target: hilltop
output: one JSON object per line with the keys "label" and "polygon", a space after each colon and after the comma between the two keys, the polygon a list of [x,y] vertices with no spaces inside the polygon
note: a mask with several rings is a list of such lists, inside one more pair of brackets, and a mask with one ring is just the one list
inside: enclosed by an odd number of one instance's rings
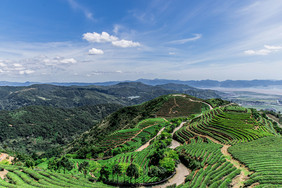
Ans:
{"label": "hilltop", "polygon": [[99,124],[98,124],[83,134],[69,146],[68,145],[68,150],[74,152],[78,150],[82,153],[82,150],[87,150],[83,153],[87,153],[93,145],[99,140],[107,139],[104,135],[109,135],[114,132],[125,129],[132,129],[137,128],[138,123],[143,120],[150,118],[164,118],[185,117],[191,114],[197,114],[203,112],[201,111],[209,109],[209,105],[203,101],[205,100],[199,99],[188,95],[180,94],[173,94],[171,95],[165,95],[139,105],[132,106],[123,108],[113,113],[107,117]]}

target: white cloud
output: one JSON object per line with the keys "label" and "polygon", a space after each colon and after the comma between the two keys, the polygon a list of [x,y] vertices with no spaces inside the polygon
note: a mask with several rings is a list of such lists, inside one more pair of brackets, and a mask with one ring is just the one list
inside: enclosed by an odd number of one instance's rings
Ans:
{"label": "white cloud", "polygon": [[102,32],[101,34],[95,32],[91,33],[88,32],[88,33],[83,34],[83,39],[87,40],[89,42],[96,43],[94,42],[98,43],[102,43],[116,41],[118,40],[118,38],[114,36],[110,35],[106,32]]}
{"label": "white cloud", "polygon": [[188,42],[195,41],[201,38],[203,36],[200,34],[194,34],[194,37],[190,38],[183,39],[171,41],[170,40],[169,44],[183,44]]}
{"label": "white cloud", "polygon": [[36,71],[30,70],[21,70],[23,71],[19,71],[20,76],[21,75],[26,74],[31,74],[35,72]]}
{"label": "white cloud", "polygon": [[252,50],[248,50],[244,51],[245,54],[250,55],[267,55],[271,53],[271,51],[266,49],[262,49],[260,50],[256,50],[258,51]]}
{"label": "white cloud", "polygon": [[77,63],[77,60],[73,58],[68,58],[58,57],[54,57],[56,58],[53,58],[49,59],[51,58],[46,58],[42,60],[46,65],[62,64],[73,64]]}
{"label": "white cloud", "polygon": [[14,63],[14,65],[13,63],[14,67],[22,67],[22,65],[18,63]]}
{"label": "white cloud", "polygon": [[276,46],[264,45],[264,49],[256,50],[247,50],[243,52],[247,55],[268,55],[273,52],[276,52],[282,49],[282,47],[280,46]]}
{"label": "white cloud", "polygon": [[169,52],[169,55],[175,55],[177,53],[173,52]]}
{"label": "white cloud", "polygon": [[124,48],[131,47],[136,47],[140,46],[140,43],[139,42],[135,42],[127,40],[122,39],[122,40],[117,41],[113,41],[112,43],[115,47],[116,46]]}
{"label": "white cloud", "polygon": [[271,50],[278,50],[282,49],[282,46],[276,46],[264,45],[265,48]]}
{"label": "white cloud", "polygon": [[4,63],[0,62],[0,66],[2,67],[6,67],[7,65]]}
{"label": "white cloud", "polygon": [[[134,42],[130,40],[126,40],[122,39],[121,40],[117,37],[109,34],[107,32],[103,32],[100,34],[95,32],[91,33],[88,32],[88,33],[83,34],[83,39],[87,40],[88,42],[97,43],[102,43],[111,42],[113,46],[121,47],[123,48],[132,47],[136,47],[141,46],[139,42]],[[116,31],[117,33],[117,30]]]}
{"label": "white cloud", "polygon": [[90,55],[100,55],[104,54],[103,50],[94,48],[93,48],[89,50],[88,53]]}
{"label": "white cloud", "polygon": [[66,64],[74,64],[78,62],[73,58],[66,58],[68,59],[64,59],[60,60],[61,63]]}

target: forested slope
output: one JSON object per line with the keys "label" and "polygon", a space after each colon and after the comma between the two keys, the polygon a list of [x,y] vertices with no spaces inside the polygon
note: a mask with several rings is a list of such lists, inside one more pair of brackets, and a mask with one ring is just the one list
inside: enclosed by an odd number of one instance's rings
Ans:
{"label": "forested slope", "polygon": [[5,149],[11,149],[18,152],[42,152],[60,145],[66,144],[73,140],[74,137],[79,135],[93,126],[108,115],[121,107],[121,105],[113,104],[100,104],[102,105],[80,107],[67,109],[42,106],[31,106],[23,107],[19,109],[11,111],[0,111],[0,137],[1,147]]}

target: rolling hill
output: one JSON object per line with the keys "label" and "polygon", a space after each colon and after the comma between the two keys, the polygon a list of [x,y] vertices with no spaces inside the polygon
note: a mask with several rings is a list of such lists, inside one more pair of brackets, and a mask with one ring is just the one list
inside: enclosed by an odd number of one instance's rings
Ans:
{"label": "rolling hill", "polygon": [[192,114],[196,114],[200,113],[204,110],[209,109],[209,106],[201,99],[196,98],[191,96],[185,95],[171,94],[173,95],[165,95],[139,105],[132,106],[123,108],[114,113],[107,117],[99,124],[95,126],[88,131],[84,133],[69,146],[67,150],[73,152],[88,153],[94,146],[99,148],[95,148],[100,152],[102,150],[96,143],[101,140],[108,139],[105,135],[110,135],[116,131],[127,129],[134,129],[136,132],[135,128],[138,128],[138,123],[143,120],[150,118],[167,118],[182,117],[186,117]]}

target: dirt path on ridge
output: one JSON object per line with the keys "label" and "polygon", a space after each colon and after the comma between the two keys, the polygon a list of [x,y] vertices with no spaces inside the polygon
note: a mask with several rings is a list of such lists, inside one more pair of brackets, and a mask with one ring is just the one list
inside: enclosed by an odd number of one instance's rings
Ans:
{"label": "dirt path on ridge", "polygon": [[176,100],[174,96],[174,104],[170,109],[169,114],[175,113],[171,111],[174,109],[172,108],[179,107],[179,106],[176,102]]}
{"label": "dirt path on ridge", "polygon": [[172,134],[172,135],[181,128],[183,127],[183,125],[187,122],[182,122],[179,126],[175,128]]}
{"label": "dirt path on ridge", "polygon": [[253,173],[254,172],[249,171],[247,167],[239,162],[239,161],[234,159],[230,153],[228,152],[228,148],[232,145],[223,145],[223,147],[221,149],[222,154],[225,156],[226,156],[226,160],[233,164],[236,168],[241,170],[241,171],[240,175],[239,175],[234,178],[233,179],[231,184],[233,188],[239,188],[243,186],[243,182],[250,178],[246,175]]}
{"label": "dirt path on ridge", "polygon": [[[210,110],[214,109],[213,108],[211,105],[203,101],[194,100],[190,98],[188,99],[193,102],[197,102],[205,104],[209,106]],[[188,96],[181,94],[174,94],[171,96],[177,96],[186,98]],[[172,108],[174,108],[173,106]]]}
{"label": "dirt path on ridge", "polygon": [[203,101],[200,101],[194,100],[190,98],[188,99],[193,102],[197,102],[205,104],[209,106],[210,110],[214,109],[213,108],[211,105]]}
{"label": "dirt path on ridge", "polygon": [[145,149],[149,146],[151,141],[161,134],[161,133],[165,128],[164,126],[157,134],[157,135],[152,138],[140,147],[134,151],[137,151],[135,152],[141,151]]}
{"label": "dirt path on ridge", "polygon": [[227,145],[223,144],[220,142],[214,139],[209,136],[196,133],[189,129],[189,126],[187,126],[187,130],[196,135],[202,137],[204,137],[211,140],[213,142],[219,144],[223,146],[221,149],[221,153],[225,156],[226,160],[233,164],[236,168],[241,170],[241,174],[237,176],[234,178],[233,179],[231,184],[233,188],[239,188],[243,186],[243,182],[250,178],[246,175],[252,174],[254,172],[249,171],[249,169],[239,161],[234,159],[230,153],[228,152],[228,148],[232,145]]}
{"label": "dirt path on ridge", "polygon": [[[169,148],[174,149],[179,146],[182,145],[181,143],[174,139],[172,139],[172,142]],[[175,128],[172,134],[172,135],[181,128],[183,127],[183,125],[187,122],[182,122],[179,126]]]}

